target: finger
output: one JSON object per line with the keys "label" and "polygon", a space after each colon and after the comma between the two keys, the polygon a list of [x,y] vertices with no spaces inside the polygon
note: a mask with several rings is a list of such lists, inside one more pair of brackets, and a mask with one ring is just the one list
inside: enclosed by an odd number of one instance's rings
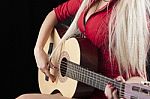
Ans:
{"label": "finger", "polygon": [[[46,64],[39,69],[45,74],[45,71],[48,70],[49,72],[50,68],[50,67],[48,63]],[[48,76],[48,75],[47,74],[47,76]]]}
{"label": "finger", "polygon": [[55,67],[54,66],[50,60],[48,63],[48,64],[50,67],[51,68]]}
{"label": "finger", "polygon": [[50,61],[49,63],[49,67],[55,70],[56,71],[60,70],[58,68],[58,66],[53,65]]}
{"label": "finger", "polygon": [[56,79],[55,76],[51,74],[50,75],[50,71],[46,69],[44,72],[46,76],[48,76],[51,80],[53,83]]}
{"label": "finger", "polygon": [[118,76],[116,79],[116,80],[121,82],[125,82],[125,80],[122,76]]}
{"label": "finger", "polygon": [[114,89],[114,88],[111,84],[107,84],[105,88],[105,94],[108,99],[113,99],[113,97],[112,93]]}
{"label": "finger", "polygon": [[55,69],[57,69],[59,67],[54,65],[53,66],[52,62],[49,61],[49,64],[50,68]]}
{"label": "finger", "polygon": [[51,74],[50,73],[50,66],[48,62],[44,67],[45,68],[40,68],[40,70],[45,74],[47,81],[49,78],[50,77],[53,81],[53,78]]}
{"label": "finger", "polygon": [[113,93],[112,91],[113,99],[118,99],[117,89],[114,89]]}

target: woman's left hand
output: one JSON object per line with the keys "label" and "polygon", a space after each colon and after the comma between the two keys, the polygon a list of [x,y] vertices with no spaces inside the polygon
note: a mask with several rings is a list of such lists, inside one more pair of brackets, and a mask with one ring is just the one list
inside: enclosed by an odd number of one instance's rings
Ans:
{"label": "woman's left hand", "polygon": [[[109,99],[119,99],[117,92],[117,89],[111,84],[107,84],[105,88],[105,96]],[[118,81],[125,82],[124,78],[121,76],[119,76],[115,79]]]}

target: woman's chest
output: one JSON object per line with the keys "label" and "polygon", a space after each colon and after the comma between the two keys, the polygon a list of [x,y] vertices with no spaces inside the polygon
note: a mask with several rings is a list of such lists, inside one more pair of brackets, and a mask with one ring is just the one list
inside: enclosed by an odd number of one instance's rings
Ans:
{"label": "woman's chest", "polygon": [[[100,11],[99,12],[89,15],[91,16],[86,16],[86,11],[83,11],[79,18],[78,23],[79,30],[88,38],[98,47],[102,46],[103,44],[107,44],[108,40],[108,28],[110,15],[111,9],[108,10],[104,11],[106,10]],[[88,17],[88,19],[85,18]]]}

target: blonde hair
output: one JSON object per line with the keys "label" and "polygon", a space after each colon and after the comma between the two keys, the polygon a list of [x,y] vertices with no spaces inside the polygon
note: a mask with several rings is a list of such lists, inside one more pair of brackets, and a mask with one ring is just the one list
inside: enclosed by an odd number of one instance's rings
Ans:
{"label": "blonde hair", "polygon": [[[110,56],[115,56],[117,60],[119,65],[120,73],[122,73],[122,69],[123,69],[127,72],[128,76],[127,74],[128,77],[131,76],[130,73],[131,72],[135,73],[136,69],[140,75],[141,76],[146,78],[146,63],[147,55],[149,47],[150,35],[149,37],[148,21],[147,19],[150,14],[150,1],[148,0],[118,0],[112,11],[109,23],[109,48]],[[88,4],[90,0],[83,0],[83,1],[74,19],[69,28],[66,32],[65,34],[60,41],[57,47],[54,49],[52,55],[51,53],[51,57],[57,48],[59,46],[67,39],[72,36],[76,32],[78,28],[77,25],[77,21],[81,12],[82,12],[86,5],[88,5]]]}
{"label": "blonde hair", "polygon": [[118,0],[118,1],[113,10],[111,14],[109,25],[109,48],[110,54],[112,53],[116,56],[119,66],[121,72],[122,67],[127,72],[127,76],[129,77],[131,76],[130,72],[134,74],[135,74],[136,70],[140,75],[141,77],[146,78],[146,68],[147,54],[149,49],[150,41],[150,32],[148,28],[148,24],[150,12],[150,1],[148,0]]}

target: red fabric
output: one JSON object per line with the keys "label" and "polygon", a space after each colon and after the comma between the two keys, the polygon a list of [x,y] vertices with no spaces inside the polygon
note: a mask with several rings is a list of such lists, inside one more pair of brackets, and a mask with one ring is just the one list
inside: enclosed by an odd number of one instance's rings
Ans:
{"label": "red fabric", "polygon": [[[103,7],[103,9],[96,13],[90,16],[90,17],[85,24],[84,18],[88,9],[85,9],[80,16],[78,22],[78,26],[80,31],[86,35],[86,37],[90,39],[93,43],[95,45],[99,48],[99,54],[100,52],[99,59],[99,69],[98,71],[102,74],[106,76],[111,78],[115,78],[118,76],[119,76],[118,66],[116,62],[117,61],[112,61],[112,63],[111,63],[109,58],[108,43],[108,21],[110,17],[110,14],[112,10],[112,7],[115,0],[113,0],[113,2],[110,2],[107,10],[107,6]],[[82,1],[83,0],[68,0],[68,1],[57,7],[54,10],[58,19],[58,21],[62,21],[75,14],[80,5]],[[96,92],[92,95],[92,99],[106,99],[104,92],[97,90],[94,91]],[[91,4],[92,2],[94,0],[91,0]]]}
{"label": "red fabric", "polygon": [[67,0],[69,1],[65,2],[57,7],[55,8],[54,9],[54,10],[56,14],[57,19],[59,22],[64,20],[70,17],[75,15],[82,1],[83,0]]}

